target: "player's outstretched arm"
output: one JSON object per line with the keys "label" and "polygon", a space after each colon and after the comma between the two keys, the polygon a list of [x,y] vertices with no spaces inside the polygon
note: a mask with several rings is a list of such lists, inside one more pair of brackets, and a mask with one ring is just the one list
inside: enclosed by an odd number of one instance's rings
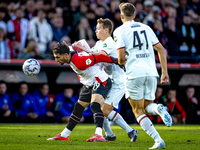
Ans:
{"label": "player's outstretched arm", "polygon": [[[83,45],[82,43],[78,41],[79,42],[75,42],[71,45],[73,45],[80,48],[85,51],[92,54],[102,54],[107,55],[105,51],[101,51],[97,53],[95,53],[92,51],[86,48],[87,47]],[[88,43],[83,43],[86,44]],[[90,46],[86,46],[88,47]]]}
{"label": "player's outstretched arm", "polygon": [[89,53],[94,54],[93,52],[89,50],[85,47],[83,46],[81,42],[77,41],[79,42],[75,42],[71,45],[73,45],[80,48],[85,51]]}
{"label": "player's outstretched arm", "polygon": [[114,63],[118,64],[117,58],[114,58],[110,56],[102,55],[104,54],[97,55],[95,54],[87,56],[79,56],[78,54],[74,54],[72,58],[71,57],[71,61],[78,69],[83,70],[87,69],[88,67],[93,66],[93,65],[98,63],[101,62]]}
{"label": "player's outstretched arm", "polygon": [[114,63],[118,64],[118,59],[111,56],[107,56],[104,54],[93,54],[94,58],[96,59],[95,64],[101,62]]}
{"label": "player's outstretched arm", "polygon": [[153,46],[153,48],[157,51],[158,51],[159,58],[161,65],[162,71],[161,80],[161,84],[164,84],[169,82],[169,78],[167,68],[167,61],[165,51],[163,46],[161,46],[163,45],[159,43]]}

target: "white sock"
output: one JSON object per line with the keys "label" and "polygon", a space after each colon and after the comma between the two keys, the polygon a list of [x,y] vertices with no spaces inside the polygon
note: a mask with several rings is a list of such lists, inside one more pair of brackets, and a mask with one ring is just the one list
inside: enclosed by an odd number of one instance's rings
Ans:
{"label": "white sock", "polygon": [[108,116],[109,119],[113,121],[126,131],[128,133],[132,131],[133,130],[125,121],[120,114],[115,111],[111,111],[111,112]]}
{"label": "white sock", "polygon": [[145,109],[146,112],[150,115],[158,115],[157,110],[158,105],[156,103],[152,103],[148,105]]}
{"label": "white sock", "polygon": [[104,117],[103,128],[105,132],[106,136],[112,136],[114,134],[111,129],[110,126],[109,122],[107,117]]}
{"label": "white sock", "polygon": [[102,135],[102,128],[98,127],[97,126],[95,133],[95,134],[103,136]]}
{"label": "white sock", "polygon": [[70,135],[71,131],[69,129],[65,128],[61,133],[61,136],[66,138]]}
{"label": "white sock", "polygon": [[159,134],[154,127],[152,123],[148,117],[144,114],[140,116],[137,118],[137,120],[138,122],[145,132],[155,140],[155,142],[158,142],[162,140],[162,139]]}

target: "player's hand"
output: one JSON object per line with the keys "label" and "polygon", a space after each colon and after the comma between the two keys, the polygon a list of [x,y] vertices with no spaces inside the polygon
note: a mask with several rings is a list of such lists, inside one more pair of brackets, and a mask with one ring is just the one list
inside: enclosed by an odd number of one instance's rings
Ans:
{"label": "player's hand", "polygon": [[67,46],[68,46],[66,42],[64,40],[63,43]]}
{"label": "player's hand", "polygon": [[75,42],[73,45],[80,48],[84,48],[83,47],[81,42]]}
{"label": "player's hand", "polygon": [[164,84],[169,82],[169,78],[168,74],[162,74],[161,77],[161,84]]}
{"label": "player's hand", "polygon": [[74,45],[78,42],[76,40],[74,43],[71,44]]}

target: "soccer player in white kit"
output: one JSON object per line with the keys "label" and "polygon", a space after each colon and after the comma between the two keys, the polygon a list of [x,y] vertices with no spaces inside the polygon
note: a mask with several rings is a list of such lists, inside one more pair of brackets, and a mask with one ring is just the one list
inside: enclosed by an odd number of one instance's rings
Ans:
{"label": "soccer player in white kit", "polygon": [[[100,67],[100,68],[104,69],[107,74],[108,74],[112,81],[112,86],[110,91],[106,97],[103,104],[102,104],[101,108],[103,112],[105,117],[104,120],[104,129],[106,134],[105,139],[109,141],[114,140],[116,140],[116,137],[110,128],[108,124],[108,119],[113,121],[121,127],[127,132],[131,142],[135,142],[137,138],[138,131],[134,129],[131,128],[125,121],[120,114],[113,110],[114,108],[118,109],[118,105],[125,93],[124,74],[124,72],[122,68],[115,64],[105,63],[99,63]],[[91,54],[101,54],[111,56],[115,58],[117,58],[117,51],[116,44],[111,36],[112,30],[113,32],[113,27],[112,23],[110,19],[103,19],[101,18],[97,20],[96,32],[95,30],[96,35],[99,40],[91,50],[93,53]],[[83,48],[86,52],[88,50],[86,49],[80,45],[79,45],[82,50]],[[77,44],[75,43],[76,46],[78,46],[78,42]]]}
{"label": "soccer player in white kit", "polygon": [[69,122],[65,129],[58,135],[54,137],[46,139],[49,140],[60,140],[69,141],[69,137],[72,131],[79,122],[82,117],[83,112],[85,108],[91,103],[90,107],[93,113],[94,118],[94,122],[96,126],[95,134],[91,138],[87,139],[87,142],[104,141],[106,140],[102,136],[102,129],[103,125],[104,117],[103,113],[101,109],[101,104],[102,104],[110,89],[112,84],[111,80],[105,72],[105,71],[100,69],[98,65],[94,65],[100,62],[104,62],[117,63],[117,59],[110,56],[100,55],[92,55],[74,46],[69,46],[65,43],[59,43],[53,48],[53,53],[56,61],[61,65],[67,63],[70,65],[74,72],[76,72],[79,77],[80,82],[84,85],[80,93],[79,98],[76,104],[70,117]]}
{"label": "soccer player in white kit", "polygon": [[121,19],[123,24],[114,31],[114,39],[117,43],[118,55],[118,61],[120,65],[126,62],[125,66],[126,70],[126,78],[125,82],[126,86],[126,98],[128,98],[129,102],[132,107],[133,112],[138,122],[145,132],[155,140],[155,144],[149,149],[158,149],[165,148],[165,144],[163,140],[158,133],[150,120],[145,114],[160,115],[162,119],[166,126],[172,126],[172,121],[171,117],[168,112],[164,109],[163,105],[153,103],[155,97],[155,93],[157,85],[157,79],[158,75],[155,63],[154,49],[158,51],[159,57],[161,64],[162,69],[161,82],[162,84],[167,83],[169,79],[168,75],[166,58],[165,51],[163,47],[159,42],[156,36],[150,27],[141,23],[135,22],[133,21],[134,17],[135,7],[130,3],[120,3],[119,7],[121,14]]}

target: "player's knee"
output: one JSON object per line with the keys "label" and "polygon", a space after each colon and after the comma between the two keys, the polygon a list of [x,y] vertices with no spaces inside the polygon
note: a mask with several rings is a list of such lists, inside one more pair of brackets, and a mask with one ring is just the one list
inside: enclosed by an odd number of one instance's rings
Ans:
{"label": "player's knee", "polygon": [[106,118],[109,114],[109,111],[105,109],[103,109],[101,108],[102,111],[105,117],[106,115]]}
{"label": "player's knee", "polygon": [[107,117],[113,109],[113,107],[109,105],[104,103],[101,108],[102,111],[105,117],[106,116]]}
{"label": "player's knee", "polygon": [[91,103],[87,102],[84,102],[80,100],[78,100],[78,102],[76,104],[78,103],[79,104],[83,107],[85,108],[86,107]]}
{"label": "player's knee", "polygon": [[101,105],[102,105],[104,101],[104,97],[102,95],[98,94],[92,94],[91,102],[96,102],[100,104]]}

